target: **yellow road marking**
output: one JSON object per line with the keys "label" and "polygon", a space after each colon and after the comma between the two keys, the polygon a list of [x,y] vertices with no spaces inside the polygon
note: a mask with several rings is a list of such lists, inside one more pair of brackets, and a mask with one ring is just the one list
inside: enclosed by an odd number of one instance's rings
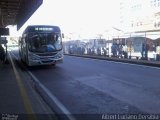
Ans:
{"label": "yellow road marking", "polygon": [[17,81],[21,96],[22,97],[24,106],[26,111],[28,115],[29,120],[37,120],[35,114],[34,116],[34,111],[33,111],[31,103],[29,99],[26,91],[24,87],[24,85],[17,70],[16,69],[15,65],[11,56],[9,52],[9,57],[11,61],[11,62],[14,72],[16,78],[16,82]]}

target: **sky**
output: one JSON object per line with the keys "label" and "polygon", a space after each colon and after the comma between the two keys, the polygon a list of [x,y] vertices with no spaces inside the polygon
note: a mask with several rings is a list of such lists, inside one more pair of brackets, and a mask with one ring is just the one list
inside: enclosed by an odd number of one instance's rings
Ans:
{"label": "sky", "polygon": [[27,25],[45,24],[46,25],[55,25],[60,26],[61,29],[63,33],[67,35],[78,36],[83,37],[83,38],[95,35],[100,34],[105,31],[110,27],[115,26],[118,19],[118,9],[119,9],[117,0],[43,0],[43,3],[38,9],[23,26],[21,30],[20,28],[20,33],[25,29]]}

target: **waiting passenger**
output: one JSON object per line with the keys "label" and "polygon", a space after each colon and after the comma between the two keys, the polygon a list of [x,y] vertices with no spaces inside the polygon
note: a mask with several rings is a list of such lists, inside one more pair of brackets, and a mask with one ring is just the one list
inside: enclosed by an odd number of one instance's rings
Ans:
{"label": "waiting passenger", "polygon": [[5,61],[5,51],[1,44],[0,45],[0,60],[3,64]]}

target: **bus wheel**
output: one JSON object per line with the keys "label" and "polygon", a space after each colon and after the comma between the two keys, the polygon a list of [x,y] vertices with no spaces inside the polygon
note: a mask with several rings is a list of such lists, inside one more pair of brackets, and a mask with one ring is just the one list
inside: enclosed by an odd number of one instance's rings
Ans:
{"label": "bus wheel", "polygon": [[56,63],[53,63],[52,66],[56,66]]}

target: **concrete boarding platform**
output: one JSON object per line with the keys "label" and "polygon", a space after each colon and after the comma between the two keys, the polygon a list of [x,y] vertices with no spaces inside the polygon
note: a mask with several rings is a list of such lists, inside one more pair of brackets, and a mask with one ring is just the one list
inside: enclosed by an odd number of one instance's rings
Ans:
{"label": "concrete boarding platform", "polygon": [[57,120],[57,116],[55,114],[50,108],[43,100],[30,84],[26,81],[30,78],[19,72],[18,68],[15,69],[11,61],[10,60],[8,64],[1,64],[0,62],[0,119],[13,119],[20,120],[18,119],[35,120],[45,120],[43,119]]}
{"label": "concrete boarding platform", "polygon": [[96,59],[104,60],[113,61],[127,63],[137,64],[142,65],[151,66],[156,67],[160,67],[160,61],[152,61],[142,60],[138,59],[140,60],[135,59],[131,59],[119,58],[108,57],[102,56],[98,56],[84,55],[70,54],[64,54],[70,56],[82,57]]}

